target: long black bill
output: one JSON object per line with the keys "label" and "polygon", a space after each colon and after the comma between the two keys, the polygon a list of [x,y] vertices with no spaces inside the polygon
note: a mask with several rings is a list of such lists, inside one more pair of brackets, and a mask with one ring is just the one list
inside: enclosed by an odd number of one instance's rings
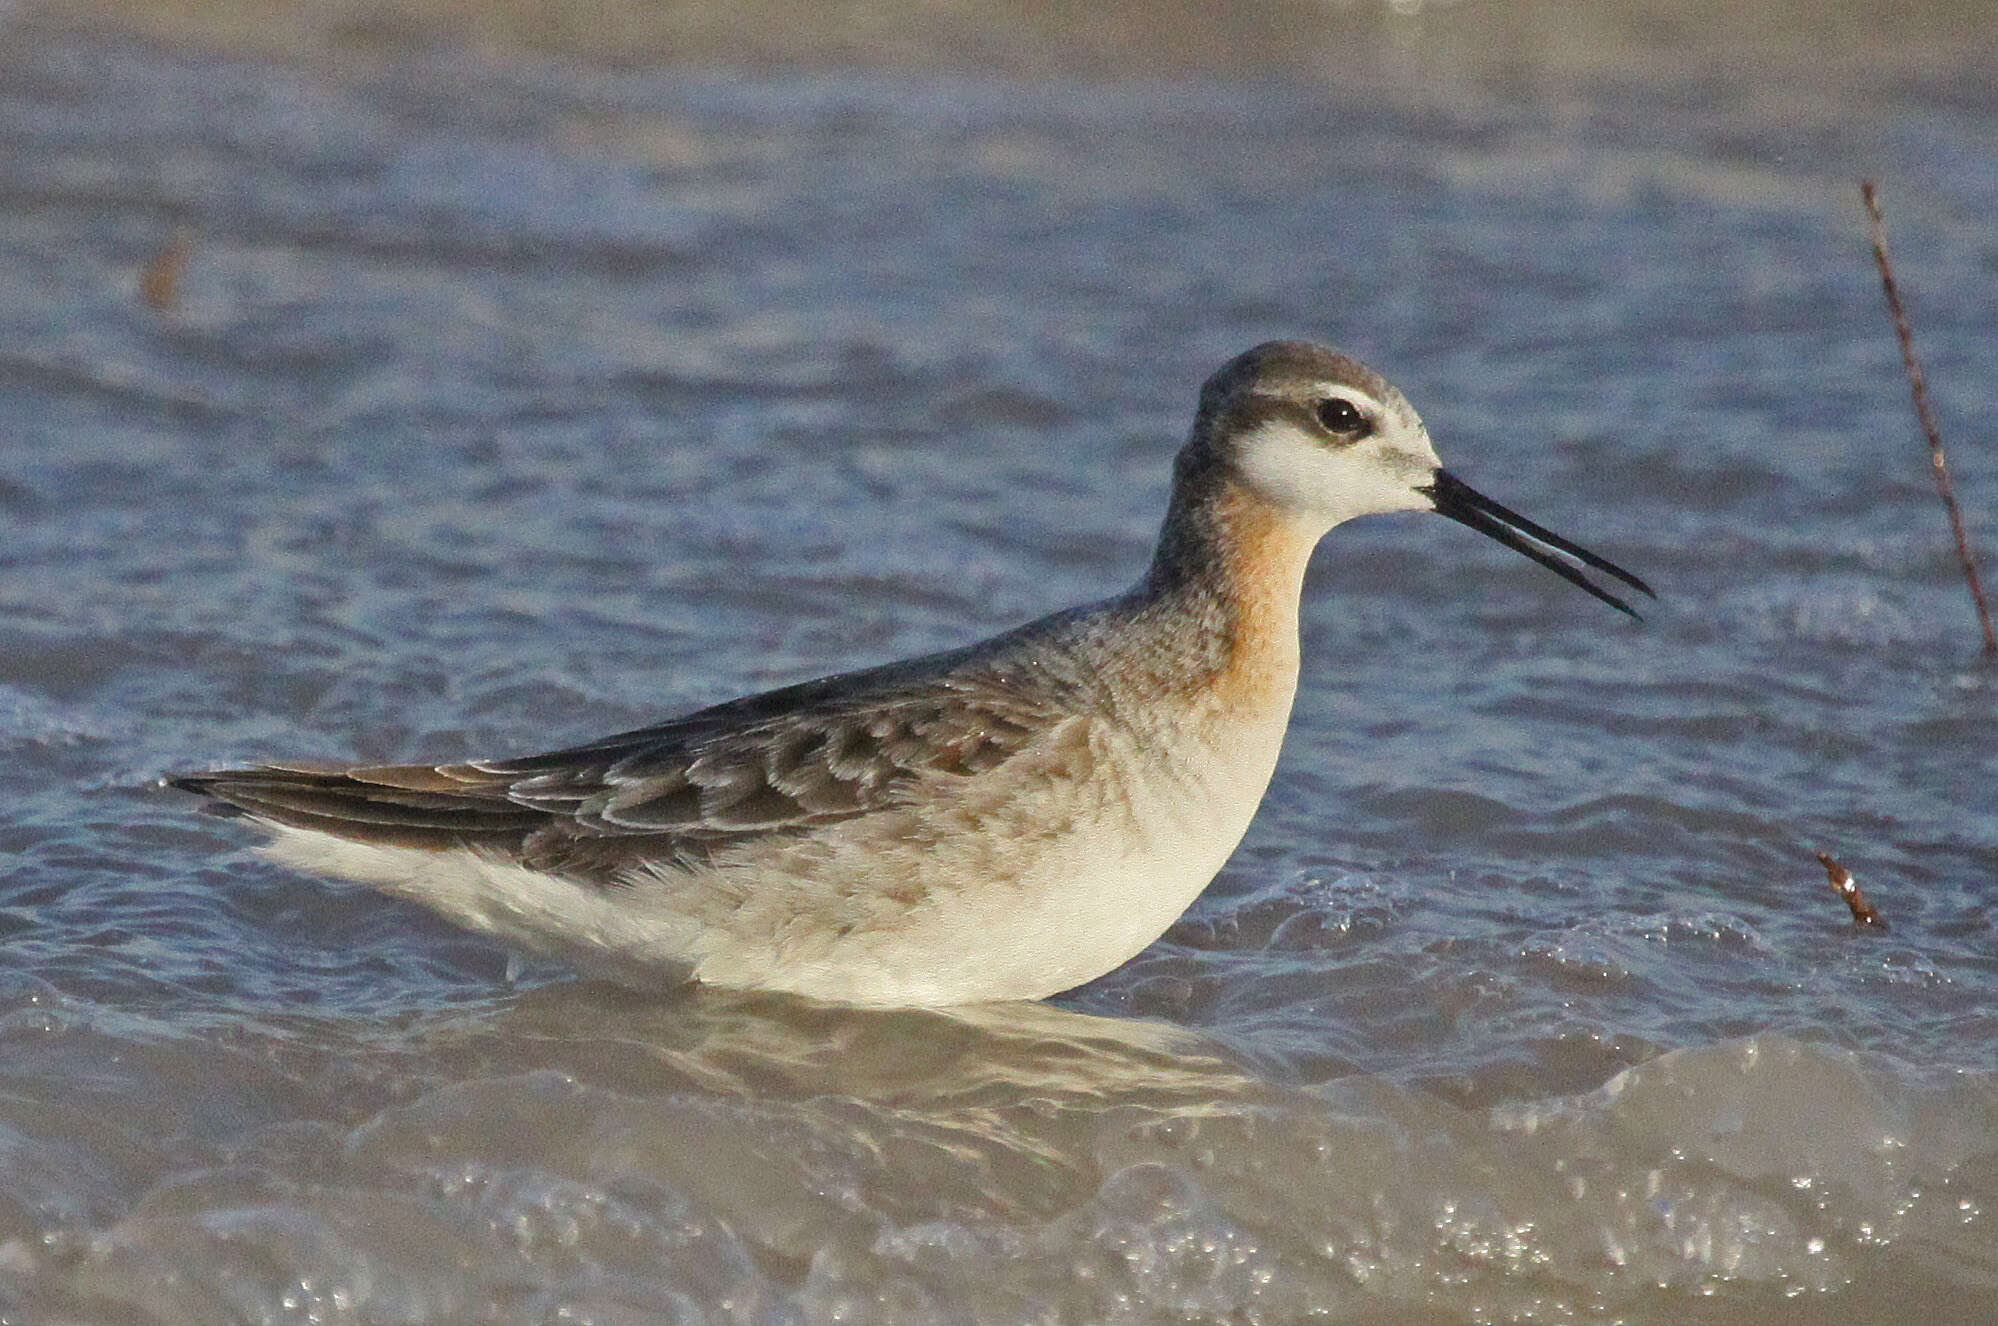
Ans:
{"label": "long black bill", "polygon": [[1437,512],[1466,525],[1531,558],[1597,598],[1636,619],[1643,618],[1627,601],[1605,590],[1584,575],[1580,567],[1589,567],[1613,577],[1654,599],[1657,595],[1637,576],[1559,536],[1475,491],[1447,471],[1438,469],[1431,484],[1417,490],[1432,499]]}

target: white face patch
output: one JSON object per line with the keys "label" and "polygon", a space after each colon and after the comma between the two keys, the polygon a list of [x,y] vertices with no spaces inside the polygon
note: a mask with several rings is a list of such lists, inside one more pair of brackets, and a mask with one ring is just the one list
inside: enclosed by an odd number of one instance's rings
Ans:
{"label": "white face patch", "polygon": [[[1299,408],[1269,420],[1235,440],[1238,471],[1265,500],[1322,531],[1360,515],[1432,508],[1431,500],[1416,490],[1431,481],[1439,463],[1420,418],[1398,392],[1380,400],[1346,382],[1325,382],[1299,392],[1285,391],[1284,399],[1297,401]],[[1335,397],[1349,401],[1374,424],[1371,434],[1350,443],[1309,421],[1318,402]]]}

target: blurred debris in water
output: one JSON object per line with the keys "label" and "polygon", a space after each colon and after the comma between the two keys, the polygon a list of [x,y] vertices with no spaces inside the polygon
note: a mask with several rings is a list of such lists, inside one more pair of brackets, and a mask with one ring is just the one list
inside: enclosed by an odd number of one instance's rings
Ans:
{"label": "blurred debris in water", "polygon": [[141,272],[139,290],[143,302],[153,309],[164,312],[173,310],[179,303],[181,282],[194,250],[194,235],[190,227],[178,225]]}
{"label": "blurred debris in water", "polygon": [[1861,891],[1854,876],[1840,863],[1827,853],[1819,852],[1816,857],[1825,869],[1832,889],[1847,905],[1856,924],[1886,930],[1888,924]]}

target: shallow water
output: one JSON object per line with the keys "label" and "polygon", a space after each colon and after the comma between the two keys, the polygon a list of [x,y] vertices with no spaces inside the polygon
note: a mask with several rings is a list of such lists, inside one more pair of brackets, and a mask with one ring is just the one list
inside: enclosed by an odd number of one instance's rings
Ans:
{"label": "shallow water", "polygon": [[[1998,476],[1989,456],[1998,106],[1989,48],[1908,38],[1817,68],[1795,49],[1715,67],[1673,34],[1589,61],[1425,61],[1425,30],[1393,30],[1338,76],[1254,80],[1192,56],[1141,82],[902,69],[725,74],[434,46],[282,61],[16,15],[0,46],[0,764],[0,1321],[1837,1321],[1984,1321],[1998,1314],[1998,672],[1982,663],[1861,235],[1852,176],[1878,170],[1966,509],[1988,548]],[[1647,576],[1664,596],[1640,628],[1455,525],[1400,517],[1339,530],[1318,557],[1305,611],[1306,675],[1284,764],[1242,851],[1185,919],[1136,962],[1051,1005],[958,1013],[868,1013],[714,993],[633,994],[529,963],[363,890],[287,875],[152,780],[163,770],[288,755],[371,760],[518,753],[814,674],[952,644],[1127,584],[1143,565],[1197,382],[1227,354],[1278,334],[1334,340],[1384,368],[1424,411],[1446,462],[1484,490]],[[193,243],[170,309],[142,304],[137,273],[182,225]],[[1850,864],[1893,928],[1855,931],[1812,856]]]}

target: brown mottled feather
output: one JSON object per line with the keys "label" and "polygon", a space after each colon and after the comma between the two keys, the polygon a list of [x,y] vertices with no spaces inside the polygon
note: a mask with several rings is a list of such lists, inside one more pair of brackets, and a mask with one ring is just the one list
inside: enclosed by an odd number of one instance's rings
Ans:
{"label": "brown mottled feather", "polygon": [[468,846],[516,856],[530,865],[608,884],[638,861],[697,863],[760,838],[794,835],[901,804],[908,789],[927,776],[968,777],[997,767],[1043,731],[1061,687],[1028,697],[1004,671],[982,667],[963,650],[769,692],[586,744],[518,759],[441,765],[330,767],[271,765],[179,775],[167,781],[261,819],[372,844],[442,849]]}

